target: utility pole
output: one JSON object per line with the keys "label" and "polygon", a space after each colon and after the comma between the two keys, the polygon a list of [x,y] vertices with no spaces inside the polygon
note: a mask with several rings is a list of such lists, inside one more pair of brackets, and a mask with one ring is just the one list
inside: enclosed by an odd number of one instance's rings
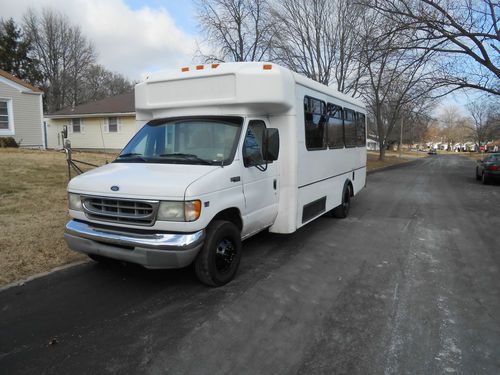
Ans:
{"label": "utility pole", "polygon": [[403,157],[402,156],[402,148],[403,130],[403,117],[401,117],[400,135],[399,146],[399,158]]}

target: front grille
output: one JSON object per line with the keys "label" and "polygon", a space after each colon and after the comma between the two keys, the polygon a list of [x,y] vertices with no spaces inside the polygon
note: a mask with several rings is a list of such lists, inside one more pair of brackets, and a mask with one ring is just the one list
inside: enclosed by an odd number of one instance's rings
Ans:
{"label": "front grille", "polygon": [[88,218],[103,221],[137,225],[150,226],[154,224],[159,203],[158,201],[131,200],[127,199],[118,199],[103,197],[94,197],[84,196],[82,198],[84,210]]}

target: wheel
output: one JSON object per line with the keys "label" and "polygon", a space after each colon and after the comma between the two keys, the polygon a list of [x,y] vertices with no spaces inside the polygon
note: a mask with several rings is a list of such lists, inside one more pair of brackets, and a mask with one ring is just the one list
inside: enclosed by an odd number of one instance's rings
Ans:
{"label": "wheel", "polygon": [[204,245],[197,257],[195,261],[195,271],[198,278],[202,283],[211,286],[221,286],[227,283],[234,278],[240,262],[242,249],[240,231],[234,224],[228,221],[220,220],[216,220],[208,226]]}
{"label": "wheel", "polygon": [[489,183],[489,179],[484,172],[484,170],[481,177],[481,179],[483,184],[485,184],[485,185]]}
{"label": "wheel", "polygon": [[481,180],[481,177],[478,172],[478,168],[476,166],[476,170],[475,174],[476,180]]}
{"label": "wheel", "polygon": [[333,217],[338,218],[345,218],[348,216],[350,207],[351,192],[351,188],[349,184],[346,184],[343,191],[342,196],[342,202],[340,205],[333,209],[332,214]]}

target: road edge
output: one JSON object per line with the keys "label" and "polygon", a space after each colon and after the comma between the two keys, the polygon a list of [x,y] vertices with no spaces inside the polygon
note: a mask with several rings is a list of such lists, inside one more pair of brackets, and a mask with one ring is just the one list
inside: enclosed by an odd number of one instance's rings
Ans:
{"label": "road edge", "polygon": [[423,157],[425,158],[420,158],[401,163],[397,164],[395,164],[379,168],[373,170],[367,171],[367,175],[370,175],[375,173],[404,167],[416,164],[427,158]]}
{"label": "road edge", "polygon": [[0,287],[0,293],[17,286],[23,286],[27,283],[46,276],[50,275],[54,273],[74,267],[84,264],[89,263],[91,260],[82,260],[70,263],[53,268],[48,271],[38,273],[27,277],[23,279],[12,282]]}

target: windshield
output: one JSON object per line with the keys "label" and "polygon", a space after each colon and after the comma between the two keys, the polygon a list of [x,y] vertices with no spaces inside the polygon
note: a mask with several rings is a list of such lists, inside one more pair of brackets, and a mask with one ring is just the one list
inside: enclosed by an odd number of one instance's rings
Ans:
{"label": "windshield", "polygon": [[222,117],[211,117],[209,118],[187,118],[167,120],[155,120],[148,123],[136,134],[119,155],[115,162],[139,163],[144,162],[178,164],[227,165],[231,163],[235,153],[242,123],[242,118]]}

